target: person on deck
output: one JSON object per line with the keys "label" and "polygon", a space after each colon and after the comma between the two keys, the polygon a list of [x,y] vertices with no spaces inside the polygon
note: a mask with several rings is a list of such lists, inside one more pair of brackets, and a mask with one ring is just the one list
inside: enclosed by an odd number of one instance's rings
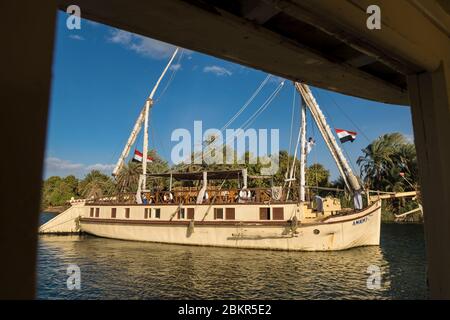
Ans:
{"label": "person on deck", "polygon": [[143,204],[147,204],[148,202],[145,192],[144,194],[143,192],[142,197],[142,202]]}

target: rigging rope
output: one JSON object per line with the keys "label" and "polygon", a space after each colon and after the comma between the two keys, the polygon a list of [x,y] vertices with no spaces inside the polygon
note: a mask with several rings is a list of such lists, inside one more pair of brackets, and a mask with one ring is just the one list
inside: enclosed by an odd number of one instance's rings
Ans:
{"label": "rigging rope", "polygon": [[[172,73],[168,81],[163,89],[156,100],[155,99],[155,103],[159,101],[162,97],[170,85],[176,74],[180,68],[180,66],[176,68],[172,68]],[[184,54],[184,48],[183,50],[182,48],[181,53],[178,57],[177,61],[175,65],[180,65],[181,60]]]}
{"label": "rigging rope", "polygon": [[[156,104],[163,96],[168,89],[170,85],[174,79],[180,67],[176,67],[178,68],[172,68],[172,72],[170,77],[165,86],[155,101]],[[151,134],[152,138],[153,148],[155,151],[157,148],[156,143],[157,137],[154,130],[153,126],[149,125],[151,129]],[[179,66],[184,54],[185,50],[183,48],[180,55],[179,55],[175,65]],[[165,149],[164,145],[160,140],[159,143],[158,143],[165,154]],[[152,107],[149,112],[151,113],[153,109]],[[149,114],[149,118],[152,119],[150,115]],[[137,145],[136,142],[135,145]]]}
{"label": "rigging rope", "polygon": [[347,114],[337,103],[332,97],[330,93],[326,91],[327,95],[332,102],[336,105],[341,112],[352,124],[363,136],[369,143],[370,145],[371,141],[360,127],[350,118]]}
{"label": "rigging rope", "polygon": [[[256,111],[247,121],[245,121],[242,127],[243,131],[256,120],[257,117],[264,112],[281,90],[284,85],[284,81],[279,84],[279,85],[275,90]],[[267,83],[271,76],[270,73],[263,81],[260,85],[239,111],[224,125],[220,131],[222,131],[228,127],[248,106]],[[182,170],[188,167],[201,157],[202,157],[206,150],[196,157],[194,154],[194,159],[190,164],[186,164],[179,167],[178,170]],[[177,70],[174,70],[170,79],[168,83],[156,101],[158,101],[166,90],[172,79]],[[165,173],[172,172],[172,168],[171,168],[167,170],[166,169]],[[214,145],[214,141],[212,144],[207,147]],[[182,59],[180,55],[179,60]]]}
{"label": "rigging rope", "polygon": [[[275,90],[265,101],[253,114],[249,119],[247,119],[241,127],[242,131],[235,137],[234,136],[229,139],[225,142],[225,146],[226,145],[232,140],[239,137],[256,119],[260,114],[262,114],[278,94],[281,90],[284,85],[284,82],[281,82],[277,88]],[[198,160],[203,157],[203,153],[205,153],[209,150],[216,146],[217,142],[214,142],[209,145],[208,145],[201,155],[194,156],[194,160],[191,162],[194,163]],[[181,168],[189,167],[188,166],[190,165],[186,165]]]}
{"label": "rigging rope", "polygon": [[227,128],[239,115],[243,112],[254,99],[261,90],[267,83],[271,76],[269,73],[267,76],[260,85],[257,89],[253,94],[241,108],[220,130],[221,132]]}
{"label": "rigging rope", "polygon": [[284,85],[284,81],[279,84],[279,85],[275,90],[269,97],[260,107],[242,126],[244,130],[248,128],[260,114],[262,114],[282,89]]}
{"label": "rigging rope", "polygon": [[[156,97],[155,103],[159,101],[167,90],[170,85],[175,77],[176,74],[179,69],[180,68],[174,68],[168,81],[163,89],[157,98]],[[151,129],[150,135],[152,136],[150,143],[153,143],[153,149],[156,149],[156,136],[154,132],[153,128],[150,124],[149,126]],[[141,141],[141,138],[139,134],[138,134],[134,143],[135,150]],[[178,57],[176,64],[179,65],[184,54],[184,48],[183,50],[182,48],[181,53]],[[163,150],[165,148],[164,147],[162,143],[160,143],[160,144]],[[117,152],[114,153],[114,158],[118,158],[116,156]],[[149,113],[153,110],[150,108]],[[151,119],[151,115],[149,114],[149,118]],[[132,147],[134,146],[130,146],[130,150]],[[124,161],[126,160],[125,158]]]}
{"label": "rigging rope", "polygon": [[[349,164],[353,172],[357,172],[357,170],[355,170],[355,168],[347,151],[343,144],[341,142],[341,148],[344,152],[346,157],[349,161],[347,161]],[[333,128],[337,128],[336,127],[333,122],[332,118],[325,108],[322,107],[322,109],[331,125]],[[320,99],[321,95],[316,89],[316,94],[319,99]]]}

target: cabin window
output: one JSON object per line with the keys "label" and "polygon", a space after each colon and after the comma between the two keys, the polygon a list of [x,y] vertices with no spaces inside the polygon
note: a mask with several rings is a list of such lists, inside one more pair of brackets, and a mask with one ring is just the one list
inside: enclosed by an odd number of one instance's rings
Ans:
{"label": "cabin window", "polygon": [[195,212],[194,208],[187,208],[187,219],[192,220],[194,220]]}
{"label": "cabin window", "polygon": [[145,208],[144,211],[144,219],[148,219],[151,218],[151,208]]}
{"label": "cabin window", "polygon": [[273,220],[284,220],[284,208],[280,207],[281,208],[273,208]]}
{"label": "cabin window", "polygon": [[214,219],[223,219],[223,208],[214,208]]}
{"label": "cabin window", "polygon": [[99,217],[100,208],[95,208],[95,217]]}
{"label": "cabin window", "polygon": [[225,213],[225,219],[228,220],[235,220],[235,208],[226,208]]}
{"label": "cabin window", "polygon": [[180,208],[178,212],[178,219],[185,219],[185,208]]}
{"label": "cabin window", "polygon": [[125,208],[125,218],[128,219],[130,218],[130,208]]}
{"label": "cabin window", "polygon": [[270,208],[260,208],[260,220],[270,220]]}
{"label": "cabin window", "polygon": [[155,218],[160,219],[160,210],[162,209],[158,208],[156,209],[154,209],[155,217]]}
{"label": "cabin window", "polygon": [[90,217],[94,217],[94,208],[90,208]]}
{"label": "cabin window", "polygon": [[116,218],[116,214],[117,210],[116,208],[111,208],[111,218]]}

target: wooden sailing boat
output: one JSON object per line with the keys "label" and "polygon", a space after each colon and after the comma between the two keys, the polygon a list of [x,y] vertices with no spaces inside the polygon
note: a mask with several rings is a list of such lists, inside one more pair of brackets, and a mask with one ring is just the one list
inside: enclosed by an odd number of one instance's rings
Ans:
{"label": "wooden sailing boat", "polygon": [[[137,193],[99,199],[75,200],[70,208],[40,227],[40,233],[84,232],[97,236],[118,239],[192,245],[264,249],[317,251],[328,250],[341,250],[359,246],[380,245],[381,200],[376,200],[364,208],[362,200],[363,187],[352,171],[308,86],[301,83],[294,83],[295,87],[302,97],[300,140],[300,186],[293,187],[293,167],[284,187],[280,189],[248,188],[247,182],[249,178],[246,169],[238,170],[147,174],[147,161],[142,161],[142,172]],[[312,200],[307,202],[305,188],[306,137],[306,112],[308,108],[338,168],[347,188],[353,196],[354,208],[342,208],[338,199],[332,198],[319,199],[314,207]],[[153,104],[153,97],[161,81],[177,53],[177,49],[162,73],[145,104],[138,118],[115,168],[112,175],[119,173],[143,125],[144,129],[143,159],[148,152],[148,133],[149,111]],[[147,190],[146,180],[149,176],[169,178],[171,183],[169,190],[161,191]],[[207,185],[209,180],[238,179],[242,187],[238,189],[224,189]],[[202,181],[201,188],[172,188],[172,180]]]}

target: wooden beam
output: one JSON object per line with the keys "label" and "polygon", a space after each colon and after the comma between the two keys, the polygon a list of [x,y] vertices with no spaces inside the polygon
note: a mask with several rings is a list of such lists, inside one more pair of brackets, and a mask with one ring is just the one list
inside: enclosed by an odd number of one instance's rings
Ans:
{"label": "wooden beam", "polygon": [[[372,50],[374,56],[378,56],[385,63],[395,63],[390,66],[395,67],[397,60],[399,68],[406,67],[403,71],[404,74],[411,74],[422,71],[432,72],[438,68],[440,63],[440,57],[450,54],[450,42],[446,33],[431,19],[431,15],[417,6],[419,2],[437,17],[437,11],[442,16],[446,15],[442,8],[436,5],[427,5],[428,2],[437,2],[433,0],[420,0],[416,1],[408,0],[344,0],[340,1],[332,0],[292,0],[296,6],[313,13],[318,19],[317,25],[326,28],[330,26],[336,29],[335,33],[339,36],[339,30],[343,31],[343,36],[351,36],[349,43],[358,46],[362,49],[366,48],[369,55]],[[369,30],[366,26],[367,15],[366,10],[369,5],[378,5],[381,10],[381,30]],[[280,0],[280,4],[287,1]],[[429,9],[433,6],[433,10]]]}
{"label": "wooden beam", "polygon": [[[410,191],[408,192],[398,192],[389,194],[373,195],[370,196],[370,201],[375,201],[379,199],[389,199],[398,198],[409,197],[413,197],[417,195],[417,192],[415,191]],[[378,191],[372,191],[371,192],[375,193]]]}
{"label": "wooden beam", "polygon": [[424,215],[425,231],[428,265],[428,277],[430,298],[439,299],[450,299],[450,167],[450,150],[449,146],[450,132],[450,60],[442,62],[440,67],[435,72],[413,75],[408,78],[412,108],[415,142],[418,156],[421,190],[424,208]]}
{"label": "wooden beam", "polygon": [[268,21],[274,16],[281,11],[277,9],[272,5],[262,1],[256,0],[251,0],[253,1],[248,0],[248,1],[243,2],[243,16],[247,19],[261,25]]}
{"label": "wooden beam", "polygon": [[[296,0],[292,1],[284,0],[264,0],[272,2],[282,11],[300,20],[313,26],[348,45],[349,46],[388,66],[394,70],[403,74],[411,74],[420,71],[422,68],[418,65],[414,65],[406,61],[399,56],[383,51],[378,45],[364,37],[361,37],[361,29],[368,28],[364,27],[368,16],[365,11],[350,4],[345,1],[340,1],[338,5],[336,2],[334,7],[342,7],[331,12],[332,8],[329,2],[320,0]],[[355,29],[341,18],[345,15],[347,10],[352,12],[354,18],[357,18],[358,25]],[[322,9],[321,3],[326,9]]]}
{"label": "wooden beam", "polygon": [[378,60],[374,57],[365,55],[361,55],[354,58],[347,60],[346,63],[354,67],[359,68],[373,63],[377,61]]}
{"label": "wooden beam", "polygon": [[322,88],[368,99],[397,104],[408,104],[407,91],[395,85],[345,64],[336,64],[312,49],[277,34],[248,21],[211,6],[206,5],[199,7],[189,2],[178,0],[152,1],[126,0],[58,0],[59,7],[64,9],[70,4],[80,5],[84,17],[129,31],[245,65],[289,79],[304,82]]}

